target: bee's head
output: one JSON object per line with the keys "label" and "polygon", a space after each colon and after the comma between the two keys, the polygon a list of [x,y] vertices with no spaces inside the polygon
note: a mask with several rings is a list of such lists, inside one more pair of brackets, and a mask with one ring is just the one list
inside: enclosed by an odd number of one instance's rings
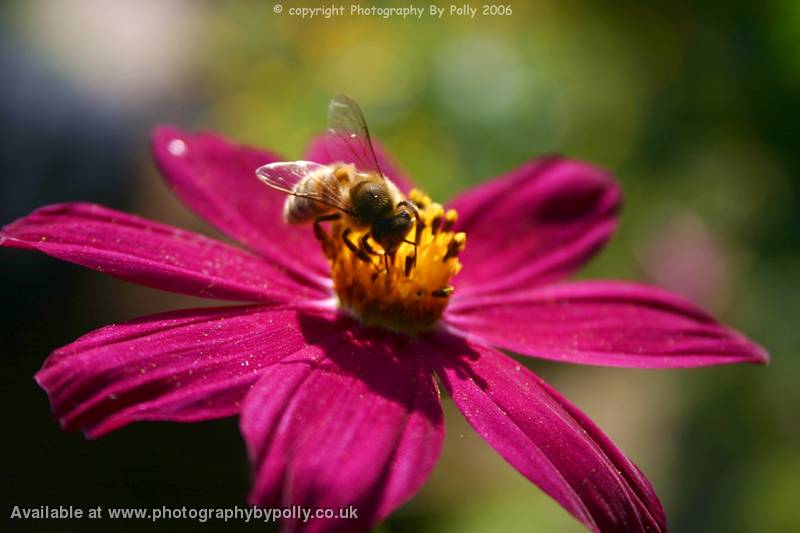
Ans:
{"label": "bee's head", "polygon": [[370,225],[380,219],[388,217],[392,214],[393,209],[391,193],[385,183],[377,181],[364,180],[355,184],[350,191],[350,198],[354,217],[364,224]]}
{"label": "bee's head", "polygon": [[405,209],[401,209],[393,215],[378,219],[372,224],[372,236],[385,250],[390,251],[395,250],[402,242],[413,226],[413,218],[411,213]]}

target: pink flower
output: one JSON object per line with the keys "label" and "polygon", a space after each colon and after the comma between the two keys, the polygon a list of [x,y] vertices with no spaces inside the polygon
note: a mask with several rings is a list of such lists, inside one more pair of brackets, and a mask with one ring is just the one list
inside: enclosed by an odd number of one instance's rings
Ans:
{"label": "pink flower", "polygon": [[[470,242],[458,258],[464,265],[438,327],[414,336],[366,326],[335,307],[327,262],[309,227],[286,226],[280,218],[284,197],[260,183],[254,169],[283,159],[270,153],[243,147],[211,134],[194,134],[163,126],[154,133],[155,158],[172,188],[189,207],[240,243],[239,247],[96,205],[64,204],[44,207],[2,229],[0,246],[35,250],[130,281],[170,291],[250,304],[164,313],[101,328],[54,352],[36,375],[64,429],[81,429],[91,439],[138,420],[196,421],[238,415],[255,476],[249,502],[259,506],[358,507],[358,521],[315,520],[287,526],[318,530],[368,528],[408,500],[422,486],[438,457],[445,433],[435,373],[471,425],[498,453],[592,531],[666,531],[665,513],[649,481],[591,420],[535,374],[498,349],[564,362],[644,368],[681,368],[769,360],[765,350],[684,299],[653,287],[618,281],[562,281],[600,249],[616,228],[620,191],[610,175],[584,163],[558,158],[536,160],[455,198],[449,205],[461,215],[454,229],[467,233]],[[381,168],[405,192],[410,182],[380,153]],[[323,142],[316,141],[304,159],[325,164],[332,162]]]}

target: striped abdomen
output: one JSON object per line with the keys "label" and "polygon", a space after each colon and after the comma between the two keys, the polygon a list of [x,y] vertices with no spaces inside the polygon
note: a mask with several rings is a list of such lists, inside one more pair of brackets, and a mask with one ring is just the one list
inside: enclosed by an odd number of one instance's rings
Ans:
{"label": "striped abdomen", "polygon": [[[334,208],[330,205],[304,196],[287,196],[284,206],[283,215],[286,222],[296,224],[312,222],[318,217],[332,212]],[[314,196],[324,198],[330,196],[333,191],[340,190],[338,182],[331,175],[321,178],[315,176],[304,179],[296,184],[292,190],[298,194]]]}

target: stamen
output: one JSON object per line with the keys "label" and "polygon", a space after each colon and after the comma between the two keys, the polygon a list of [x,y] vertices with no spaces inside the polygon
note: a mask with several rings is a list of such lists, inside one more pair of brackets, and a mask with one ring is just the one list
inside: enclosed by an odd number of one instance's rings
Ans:
{"label": "stamen", "polygon": [[432,224],[432,234],[435,235],[439,232],[440,226],[441,226],[442,218],[441,214],[437,214],[433,219]]}
{"label": "stamen", "polygon": [[454,292],[454,288],[452,286],[448,286],[448,287],[441,288],[434,291],[433,290],[432,296],[437,297],[444,298],[448,297]]}
{"label": "stamen", "polygon": [[[418,206],[420,219],[392,255],[388,256],[374,240],[369,238],[369,230],[350,230],[344,220],[335,221],[332,228],[333,236],[329,240],[334,249],[328,256],[339,305],[355,314],[365,324],[376,325],[413,335],[431,328],[441,316],[454,290],[449,281],[461,268],[458,256],[466,245],[466,234],[451,232],[458,216],[454,210],[444,211],[441,205],[434,203],[422,192],[414,190],[409,193],[409,200]],[[374,253],[383,264],[376,273],[376,263],[370,258]]]}
{"label": "stamen", "polygon": [[455,235],[448,245],[447,252],[443,259],[445,261],[458,256],[461,251],[464,247],[466,242],[466,237],[464,233],[460,233]]}
{"label": "stamen", "polygon": [[446,232],[450,232],[457,218],[457,214],[455,210],[451,209],[446,212],[445,218],[445,222],[442,231]]}

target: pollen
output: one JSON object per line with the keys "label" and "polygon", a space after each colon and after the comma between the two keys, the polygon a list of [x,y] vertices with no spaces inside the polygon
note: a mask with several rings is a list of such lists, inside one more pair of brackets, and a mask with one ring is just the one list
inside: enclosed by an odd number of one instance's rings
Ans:
{"label": "pollen", "polygon": [[[414,334],[430,329],[442,315],[454,290],[449,280],[462,268],[458,258],[466,243],[466,233],[451,231],[458,216],[454,210],[446,210],[416,188],[409,193],[408,199],[416,205],[420,216],[402,244],[388,257],[379,245],[367,236],[365,248],[371,253],[358,253],[341,238],[332,239],[326,251],[331,267],[331,273],[339,305],[356,315],[364,324],[380,326],[405,333]],[[350,243],[359,243],[368,230],[349,232]],[[333,227],[333,235],[342,235],[345,223],[337,220]]]}

